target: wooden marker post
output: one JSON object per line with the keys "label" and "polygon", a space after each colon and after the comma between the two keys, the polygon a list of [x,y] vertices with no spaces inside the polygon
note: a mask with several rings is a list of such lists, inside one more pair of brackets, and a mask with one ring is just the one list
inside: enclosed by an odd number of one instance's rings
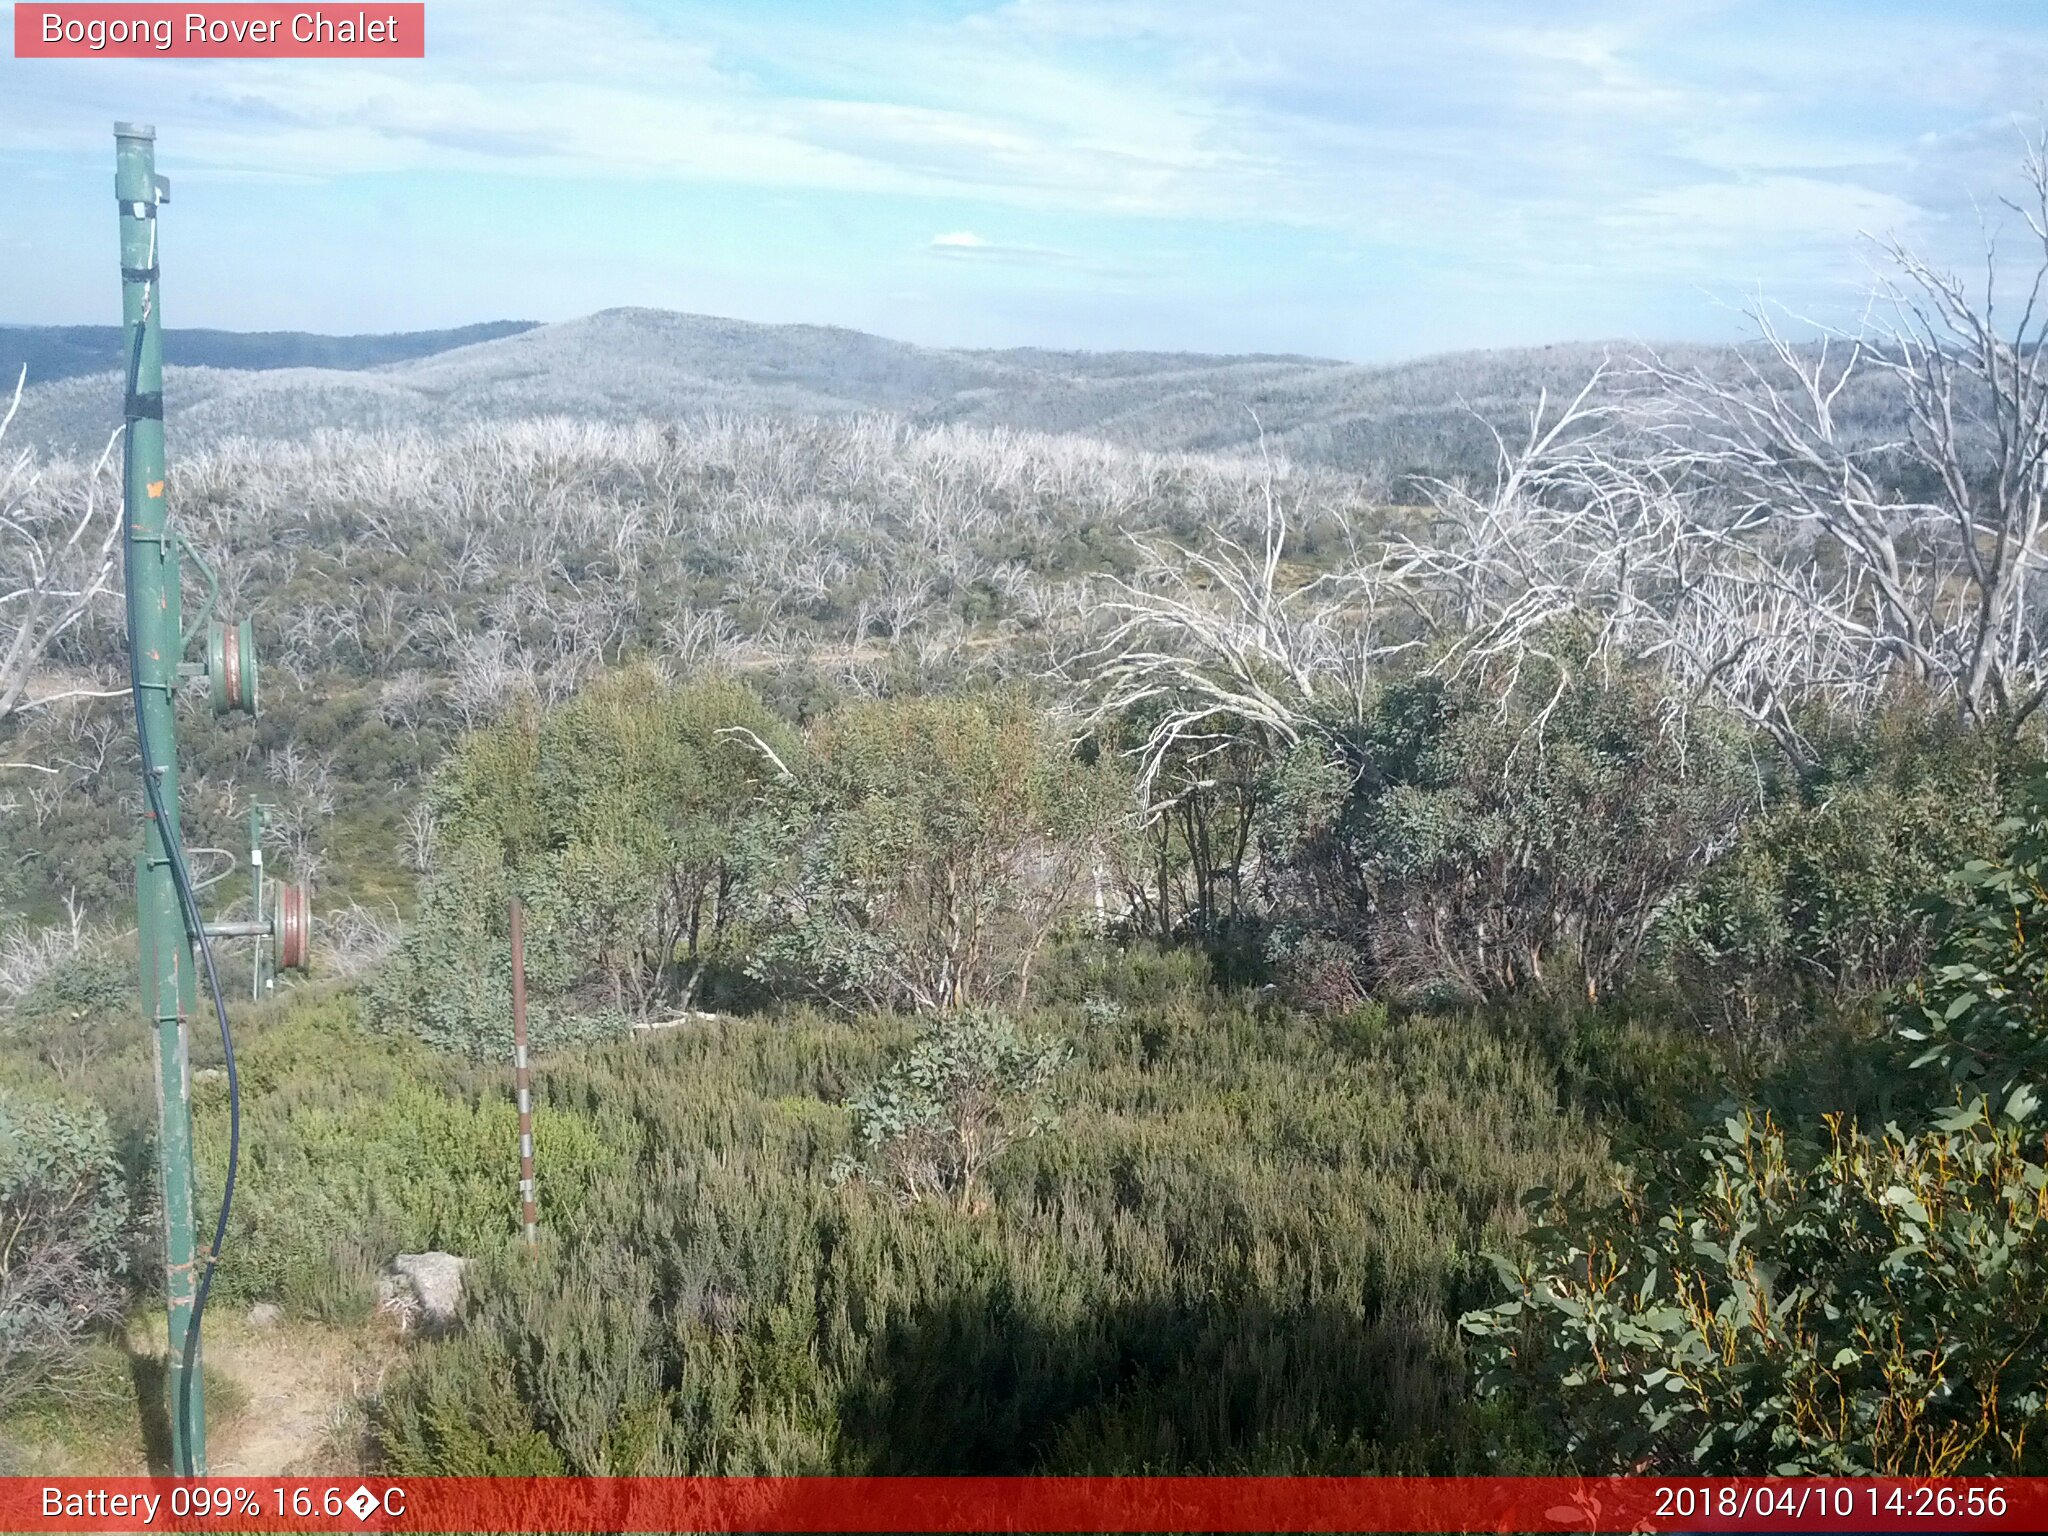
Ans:
{"label": "wooden marker post", "polygon": [[526,1002],[522,904],[515,896],[510,903],[510,933],[513,1009],[515,1086],[518,1114],[520,1165],[519,1185],[524,1235],[530,1252],[537,1246],[537,1210]]}

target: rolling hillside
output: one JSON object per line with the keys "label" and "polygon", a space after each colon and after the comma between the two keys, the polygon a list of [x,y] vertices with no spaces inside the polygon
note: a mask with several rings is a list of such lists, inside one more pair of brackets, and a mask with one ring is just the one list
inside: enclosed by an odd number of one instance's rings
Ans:
{"label": "rolling hillside", "polygon": [[[169,329],[165,335],[166,361],[176,366],[256,370],[283,368],[359,369],[421,357],[456,347],[512,335],[532,327],[532,321],[495,321],[446,330],[339,336],[294,332],[236,332],[208,329]],[[25,366],[31,378],[44,383],[116,369],[122,364],[120,326],[34,326],[0,325],[0,377],[11,382]]]}
{"label": "rolling hillside", "polygon": [[[1610,348],[1584,345],[1457,354],[1383,367],[1296,356],[926,348],[836,327],[768,325],[652,310],[621,309],[386,361],[345,364],[336,357],[375,357],[375,349],[331,347],[319,366],[240,367],[197,364],[193,359],[230,357],[234,348],[185,349],[165,388],[172,432],[184,448],[235,437],[296,438],[319,428],[443,427],[547,414],[613,421],[720,413],[815,417],[884,412],[924,424],[955,423],[1079,434],[1135,448],[1243,452],[1260,438],[1297,460],[1394,475],[1486,460],[1491,450],[1481,418],[1503,423],[1520,417],[1540,389],[1575,389]],[[55,451],[96,448],[117,423],[118,382],[110,371],[33,382],[19,425],[25,441]],[[302,338],[271,356],[315,358],[322,338]]]}

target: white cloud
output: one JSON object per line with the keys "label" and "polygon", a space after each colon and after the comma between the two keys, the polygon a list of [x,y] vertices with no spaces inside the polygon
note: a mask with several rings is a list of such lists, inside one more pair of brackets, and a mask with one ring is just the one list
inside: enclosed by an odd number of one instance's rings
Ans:
{"label": "white cloud", "polygon": [[1078,260],[1071,253],[1042,245],[992,240],[972,231],[962,230],[936,234],[928,243],[927,250],[933,255],[956,261],[969,261],[982,264],[1048,266],[1072,266]]}
{"label": "white cloud", "polygon": [[1321,0],[1002,0],[960,17],[889,6],[784,8],[772,23],[742,4],[630,9],[623,4],[536,0],[511,10],[480,0],[435,0],[425,61],[183,63],[0,61],[0,167],[102,149],[106,123],[153,99],[181,174],[274,178],[433,171],[929,199],[932,258],[1103,273],[1128,255],[1090,240],[1087,259],[1027,237],[1070,221],[1175,220],[1225,235],[1310,231],[1371,261],[1487,273],[1664,274],[1794,282],[1837,274],[1861,229],[1883,228],[1965,248],[1976,232],[1964,189],[1995,193],[2013,160],[2012,110],[2033,110],[2048,61],[2048,26],[1854,0],[1776,7],[1722,0],[1559,0],[1537,13],[1522,0],[1442,0],[1428,7]]}
{"label": "white cloud", "polygon": [[[1454,0],[1416,11],[1330,0],[1275,7],[1263,0],[1016,0],[946,23],[876,8],[779,20],[697,6],[655,19],[616,5],[522,4],[515,16],[472,0],[439,0],[424,61],[179,65],[123,61],[13,66],[0,98],[0,130],[17,149],[55,145],[145,89],[184,124],[179,154],[226,170],[327,174],[431,168],[604,178],[674,178],[980,200],[1098,214],[1276,221],[1386,235],[1405,224],[1425,238],[1489,232],[1545,216],[1568,222],[1674,183],[1673,161],[1697,157],[1735,175],[1815,165],[1896,166],[1912,131],[1907,94],[1859,132],[1825,125],[1824,89],[1861,108],[1868,93],[1813,71],[1830,60],[1815,29],[1751,10],[1736,30],[1750,52],[1733,55],[1716,30],[1725,6],[1682,0],[1648,9],[1611,0],[1566,0],[1540,23],[1509,0]],[[1908,30],[1867,22],[1848,45],[1871,78],[1902,79],[1927,49],[1947,53],[1933,21]],[[1788,161],[1788,146],[1824,136],[1809,159]],[[1952,71],[1933,95],[1962,89]]]}

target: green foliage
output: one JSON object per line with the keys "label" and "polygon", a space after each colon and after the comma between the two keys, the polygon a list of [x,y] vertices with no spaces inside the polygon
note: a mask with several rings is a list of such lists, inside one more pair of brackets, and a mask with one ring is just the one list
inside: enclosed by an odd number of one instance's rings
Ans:
{"label": "green foliage", "polygon": [[2040,1139],[1961,1115],[1930,1131],[1866,1133],[1834,1116],[1815,1145],[1768,1119],[1742,1114],[1704,1135],[1696,1159],[1679,1158],[1593,1216],[1566,1213],[1531,1233],[1524,1258],[1498,1261],[1510,1300],[1466,1316],[1482,1393],[1511,1390],[1537,1404],[1570,1459],[1587,1470],[1944,1476],[1965,1473],[2039,1473],[2048,1403],[2048,1333],[2040,1326],[2048,1268],[2048,1187]]}
{"label": "green foliage", "polygon": [[58,1385],[77,1362],[85,1330],[118,1316],[124,1299],[120,1278],[126,1266],[127,1195],[106,1118],[99,1110],[0,1089],[0,1411],[35,1389]]}
{"label": "green foliage", "polygon": [[494,1057],[510,1050],[508,901],[516,892],[525,904],[531,1035],[539,1048],[621,1033],[626,1022],[691,1006],[720,967],[737,970],[735,885],[743,832],[778,744],[789,751],[788,735],[744,685],[718,678],[672,688],[642,669],[604,678],[545,717],[531,712],[467,737],[436,784],[437,861],[399,959],[379,993],[379,1016],[402,1022],[441,1048]]}
{"label": "green foliage", "polygon": [[755,858],[749,876],[762,934],[752,962],[756,974],[781,989],[876,1006],[944,1010],[968,1004],[1028,1000],[1036,962],[1055,931],[1081,914],[1116,849],[1126,804],[1124,780],[1108,764],[1079,757],[1053,722],[1016,695],[892,700],[850,705],[812,729],[803,761],[756,827]]}
{"label": "green foliage", "polygon": [[[512,1035],[509,943],[506,908],[515,885],[492,851],[475,842],[450,847],[422,889],[418,915],[405,931],[393,962],[373,980],[369,1014],[382,1028],[408,1031],[436,1049],[483,1059],[509,1056]],[[547,975],[546,956],[531,944],[528,957],[530,984],[529,1029],[536,1042],[558,1044],[547,986],[531,983]]]}
{"label": "green foliage", "polygon": [[1689,1011],[1751,1053],[1786,1033],[1786,1026],[1906,981],[1926,958],[1930,914],[1923,899],[1948,872],[1995,842],[2018,752],[1998,734],[1896,708],[1860,731],[1815,729],[1823,749],[1818,766],[1788,782],[1772,782],[1764,804],[1664,929],[1664,959],[1690,1001]]}
{"label": "green foliage", "polygon": [[1717,1094],[1728,1061],[1715,1040],[1703,1035],[1688,1018],[1674,1012],[1658,992],[1627,993],[1592,1007],[1568,995],[1528,993],[1483,1011],[1488,1023],[1509,1038],[1523,1042],[1553,1066],[1558,1078],[1560,1100],[1579,1109],[1623,1153],[1689,1143],[1697,1130],[1704,1096]]}
{"label": "green foliage", "polygon": [[558,1059],[542,1076],[542,1112],[588,1105],[605,1140],[636,1152],[559,1220],[544,1205],[541,1261],[487,1266],[465,1336],[424,1347],[382,1393],[377,1432],[391,1465],[409,1472],[563,1470],[576,1473],[1322,1471],[1450,1470],[1476,1461],[1446,1309],[1467,1295],[1471,1252],[1514,1231],[1523,1187],[1593,1176],[1604,1164],[1598,1137],[1556,1105],[1556,1082],[1532,1055],[1476,1020],[1363,1017],[1355,1029],[1244,1006],[1202,990],[1198,957],[1063,950],[1048,990],[1078,999],[1024,1020],[1034,1037],[1072,1041],[1059,1134],[1018,1142],[985,1172],[986,1213],[970,1219],[946,1202],[903,1203],[827,1179],[834,1162],[862,1148],[845,1100],[913,1048],[918,1027],[900,1017],[735,1019]]}
{"label": "green foliage", "polygon": [[0,1011],[0,1089],[12,1083],[39,1096],[53,1091],[64,1097],[97,1103],[117,1122],[126,1123],[131,1105],[150,1092],[147,1081],[152,1071],[145,1053],[138,1048],[136,963],[132,939],[81,949],[57,961],[13,998],[11,1007]]}
{"label": "green foliage", "polygon": [[1058,1125],[1049,1101],[1052,1084],[1071,1053],[1062,1041],[1026,1041],[1012,1021],[982,1010],[928,1020],[910,1052],[846,1106],[852,1113],[861,1156],[835,1164],[835,1179],[862,1178],[889,1189],[906,1202],[945,1197],[963,1212],[977,1209],[978,1181],[987,1167],[1015,1142],[1041,1135]]}
{"label": "green foliage", "polygon": [[387,1396],[377,1406],[379,1440],[388,1470],[400,1476],[561,1476],[567,1469],[564,1458],[545,1433],[537,1428],[501,1346],[489,1338],[468,1337],[439,1346],[435,1372],[410,1376],[401,1390]]}
{"label": "green foliage", "polygon": [[1972,860],[1954,874],[1942,896],[1929,904],[1940,938],[1924,981],[1908,995],[1899,1034],[1921,1049],[1913,1065],[1938,1067],[1967,1100],[1985,1094],[2001,1116],[2022,1124],[2040,1122],[2048,1086],[2048,779],[2030,786],[2023,813],[2000,825],[1998,833],[2007,850],[1997,858]]}
{"label": "green foliage", "polygon": [[[350,998],[333,998],[273,1006],[238,1028],[243,1101],[243,1155],[230,1242],[216,1276],[215,1294],[223,1299],[276,1301],[295,1313],[346,1323],[367,1314],[375,1273],[396,1252],[438,1248],[468,1255],[487,1253],[519,1234],[518,1134],[509,1063],[474,1074],[404,1037],[366,1031]],[[603,1143],[586,1115],[564,1105],[535,1118],[544,1201],[552,1216],[572,1212],[596,1179],[619,1163],[621,1150]],[[226,1095],[218,1080],[202,1084],[194,1106],[204,1202],[215,1199],[226,1150]]]}
{"label": "green foliage", "polygon": [[1449,986],[1484,999],[1551,983],[1597,998],[1627,979],[1648,955],[1660,922],[1738,823],[1746,795],[1740,739],[1704,717],[1682,735],[1666,728],[1663,696],[1648,678],[1574,670],[1561,681],[1530,671],[1503,700],[1428,676],[1384,689],[1360,726],[1332,730],[1331,745],[1280,763],[1263,834],[1276,877],[1275,955],[1284,963],[1305,949],[1323,972],[1335,962],[1330,945],[1349,946],[1362,984],[1396,988]]}
{"label": "green foliage", "polygon": [[644,672],[606,678],[560,710],[519,718],[469,737],[436,787],[440,855],[398,963],[379,986],[378,1013],[443,1048],[490,1056],[504,1049],[509,1011],[504,907],[515,891],[525,903],[534,1039],[543,1046],[620,1033],[624,1023],[691,1006],[714,983],[731,1002],[743,969],[756,985],[843,1001],[939,1008],[1027,995],[1045,943],[1083,908],[1116,848],[1124,807],[1123,782],[1109,766],[1080,759],[1041,713],[1016,696],[870,702],[846,707],[796,741],[743,685],[717,680],[669,689]]}
{"label": "green foliage", "polygon": [[136,979],[133,956],[105,948],[86,950],[52,967],[14,1000],[13,1011],[18,1018],[61,1018],[82,1024],[96,1024],[127,1015],[134,1007]]}
{"label": "green foliage", "polygon": [[1482,1388],[1535,1404],[1535,1421],[1555,1425],[1564,1452],[1588,1469],[1925,1474],[2039,1472],[2048,1411],[2048,1145],[2035,1125],[2048,1057],[2041,919],[2048,888],[2048,789],[2036,788],[2024,815],[2000,829],[2009,853],[1965,865],[1936,909],[1939,940],[1928,977],[1898,1002],[1897,1032],[1921,1051],[1913,1065],[1942,1069],[1941,1093],[1924,1094],[1917,1120],[1871,1132],[1840,1112],[1823,1115],[1816,1135],[1748,1110],[1705,1132],[1695,1152],[1664,1151],[1613,1200],[1586,1210],[1567,1197],[1514,1261],[1499,1261],[1509,1300],[1468,1316]]}

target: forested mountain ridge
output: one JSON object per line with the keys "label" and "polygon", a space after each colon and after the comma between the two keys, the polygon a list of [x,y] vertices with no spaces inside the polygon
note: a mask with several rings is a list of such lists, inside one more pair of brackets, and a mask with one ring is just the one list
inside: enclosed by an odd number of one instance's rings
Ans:
{"label": "forested mountain ridge", "polygon": [[[165,333],[166,360],[177,366],[253,370],[304,367],[356,370],[421,357],[448,349],[516,334],[534,325],[526,321],[490,321],[443,330],[345,335],[330,335],[292,331],[241,332],[207,328],[170,328]],[[121,327],[113,325],[0,325],[0,376],[12,381],[26,367],[30,379],[47,382],[117,369],[121,362]]]}
{"label": "forested mountain ridge", "polygon": [[[587,317],[382,360],[367,348],[318,350],[315,341],[418,343],[422,338],[300,338],[272,364],[243,363],[222,338],[200,352],[170,344],[166,399],[173,441],[188,449],[235,437],[294,438],[315,429],[441,428],[552,415],[607,421],[727,414],[803,417],[889,413],[922,425],[956,424],[1081,435],[1144,451],[1245,452],[1260,441],[1298,461],[1394,476],[1491,464],[1490,426],[1509,427],[1540,393],[1573,393],[1603,360],[1636,351],[1627,343],[1591,343],[1459,353],[1379,366],[1292,355],[929,348],[833,326],[764,324],[648,309],[611,309]],[[56,377],[33,366],[20,428],[24,441],[67,452],[96,446],[117,422],[119,383],[111,372],[84,373],[61,362]],[[1680,347],[1679,356],[1699,361],[1731,349]]]}

